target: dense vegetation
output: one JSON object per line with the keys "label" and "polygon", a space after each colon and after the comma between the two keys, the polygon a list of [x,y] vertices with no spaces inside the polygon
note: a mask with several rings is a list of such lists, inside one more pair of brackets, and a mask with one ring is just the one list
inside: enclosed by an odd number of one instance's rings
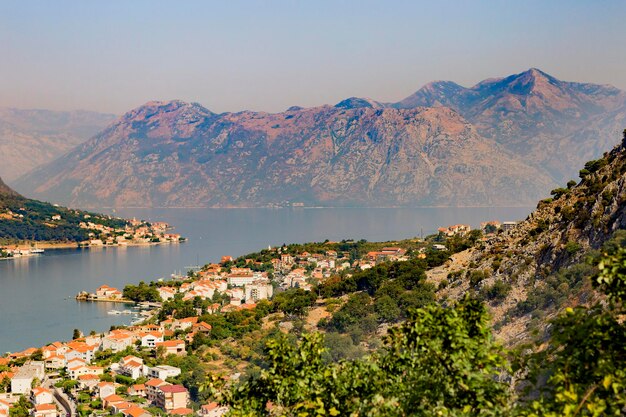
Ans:
{"label": "dense vegetation", "polygon": [[[28,199],[18,195],[6,194],[0,194],[0,214],[11,212],[17,216],[6,216],[0,219],[0,243],[11,243],[17,241],[60,241],[79,242],[89,239],[87,230],[79,228],[79,223],[85,220],[85,216],[89,216],[89,222],[115,228],[123,227],[127,224],[124,220],[82,211],[69,209],[44,202]],[[59,220],[52,220],[52,216],[60,216]]]}
{"label": "dense vegetation", "polygon": [[[618,246],[598,260],[592,282],[604,297],[590,305],[567,309],[552,322],[552,331],[548,343],[541,341],[543,348],[528,350],[514,361],[512,355],[493,342],[485,308],[481,302],[467,297],[450,308],[432,304],[416,309],[409,308],[406,322],[391,329],[385,340],[385,346],[367,357],[328,364],[325,360],[325,345],[320,333],[304,334],[297,344],[285,336],[272,339],[267,344],[267,367],[259,375],[228,388],[218,377],[208,383],[211,392],[231,407],[231,416],[277,415],[288,416],[356,415],[371,416],[585,416],[622,415],[626,402],[626,327],[624,321],[626,294],[626,249]],[[531,396],[519,396],[511,384],[514,374],[523,377],[514,387],[526,386]]]}
{"label": "dense vegetation", "polygon": [[155,283],[146,284],[145,282],[141,281],[138,285],[134,285],[130,284],[125,286],[123,290],[123,297],[130,300],[137,302],[157,302],[162,301],[158,291]]}

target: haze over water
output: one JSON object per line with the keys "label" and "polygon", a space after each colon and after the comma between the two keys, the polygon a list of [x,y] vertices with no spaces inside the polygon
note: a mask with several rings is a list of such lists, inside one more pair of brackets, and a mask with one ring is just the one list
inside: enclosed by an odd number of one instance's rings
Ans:
{"label": "haze over water", "polygon": [[482,221],[497,219],[501,221],[525,219],[532,208],[402,208],[394,209],[356,208],[332,208],[326,209],[132,209],[118,210],[115,214],[123,217],[165,221],[175,226],[175,231],[189,238],[188,242],[178,245],[170,245],[72,250],[49,250],[42,256],[0,262],[0,352],[21,350],[31,346],[39,347],[53,341],[71,339],[73,328],[78,328],[85,332],[108,330],[111,325],[131,322],[130,316],[111,316],[106,313],[112,309],[125,309],[122,305],[113,306],[107,303],[78,303],[72,297],[81,290],[93,291],[103,283],[122,289],[125,284],[168,278],[172,272],[183,270],[187,266],[218,261],[222,255],[237,256],[285,243],[301,243],[310,241],[337,240],[353,238],[379,241],[409,238],[433,233],[440,226],[466,222],[477,228]]}

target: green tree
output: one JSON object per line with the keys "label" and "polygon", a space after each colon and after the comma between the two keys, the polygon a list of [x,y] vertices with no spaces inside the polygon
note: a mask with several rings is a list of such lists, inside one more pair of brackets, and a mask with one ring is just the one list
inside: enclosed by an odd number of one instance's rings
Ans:
{"label": "green tree", "polygon": [[506,365],[498,346],[493,343],[484,306],[476,301],[465,299],[453,308],[445,308],[434,305],[412,311],[408,320],[400,327],[392,329],[386,341],[386,348],[366,358],[326,365],[322,359],[325,351],[321,334],[304,334],[302,340],[295,346],[284,337],[268,342],[268,367],[256,378],[242,382],[232,389],[219,390],[217,377],[209,384],[224,403],[229,405],[233,416],[281,415],[286,416],[360,415],[365,416],[505,416],[509,411],[508,386],[498,380]]}
{"label": "green tree", "polygon": [[592,282],[595,288],[606,294],[606,301],[596,303],[588,307],[567,308],[553,323],[552,335],[548,348],[532,356],[530,362],[531,375],[541,382],[541,375],[548,375],[547,383],[538,387],[544,391],[541,398],[530,403],[528,408],[523,408],[522,414],[530,416],[621,416],[626,408],[626,326],[624,319],[626,312],[624,305],[626,298],[626,249],[620,247],[603,256],[598,265],[599,272],[594,276]]}

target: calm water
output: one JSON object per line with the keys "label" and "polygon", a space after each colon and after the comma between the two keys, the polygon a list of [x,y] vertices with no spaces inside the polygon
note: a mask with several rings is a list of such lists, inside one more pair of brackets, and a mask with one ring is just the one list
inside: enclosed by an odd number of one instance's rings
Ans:
{"label": "calm water", "polygon": [[189,238],[188,242],[179,245],[75,250],[49,250],[42,256],[0,262],[0,352],[20,350],[32,346],[38,347],[53,341],[70,339],[74,328],[78,328],[85,332],[106,330],[113,324],[128,323],[131,319],[126,316],[112,316],[107,314],[108,310],[122,307],[98,303],[77,303],[72,297],[81,290],[92,291],[103,283],[122,289],[125,283],[154,280],[164,277],[187,266],[219,260],[222,255],[236,256],[283,243],[364,238],[371,241],[408,238],[432,233],[440,226],[458,223],[467,223],[478,226],[481,221],[496,219],[502,221],[524,219],[531,208],[431,208],[409,209],[346,209],[134,209],[118,210],[116,215],[166,221],[175,226],[177,232]]}

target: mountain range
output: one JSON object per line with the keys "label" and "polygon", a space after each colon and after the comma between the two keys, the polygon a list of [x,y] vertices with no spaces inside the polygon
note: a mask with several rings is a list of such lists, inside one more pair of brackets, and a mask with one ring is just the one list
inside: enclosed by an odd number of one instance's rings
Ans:
{"label": "mountain range", "polygon": [[85,111],[74,111],[70,112],[33,109],[29,110],[10,108],[0,108],[0,155],[2,155],[2,164],[0,164],[0,175],[10,182],[38,166],[52,161],[75,147],[100,131],[116,119],[116,115]]}
{"label": "mountain range", "polygon": [[626,93],[610,86],[560,81],[536,68],[509,77],[485,80],[468,89],[452,82],[432,82],[398,103],[383,103],[370,99],[352,97],[332,106],[308,108],[292,107],[282,113],[244,112],[216,114],[198,104],[179,101],[150,102],[123,115],[104,130],[59,159],[38,168],[13,183],[18,190],[38,198],[79,206],[273,206],[299,202],[309,205],[338,206],[504,206],[532,204],[559,183],[575,175],[575,167],[611,148],[623,127],[626,110]]}

